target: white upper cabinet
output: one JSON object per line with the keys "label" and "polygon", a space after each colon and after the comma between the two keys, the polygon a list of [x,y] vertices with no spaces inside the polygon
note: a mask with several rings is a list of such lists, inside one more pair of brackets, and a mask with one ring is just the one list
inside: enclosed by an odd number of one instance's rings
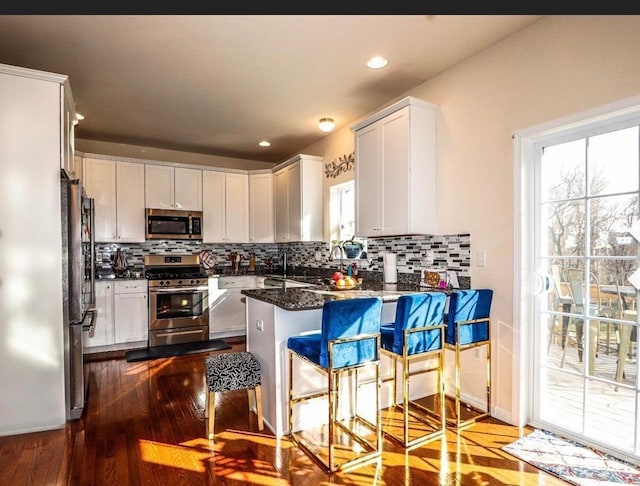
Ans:
{"label": "white upper cabinet", "polygon": [[202,193],[202,170],[176,167],[174,179],[174,201],[175,209],[183,210],[202,211],[203,206]]}
{"label": "white upper cabinet", "polygon": [[88,196],[94,199],[95,217],[95,241],[100,242],[145,242],[145,220],[144,189],[145,173],[143,164],[88,158],[84,158],[83,185]]}
{"label": "white upper cabinet", "polygon": [[96,242],[112,242],[117,241],[116,228],[116,177],[115,162],[111,160],[85,158],[83,164],[84,164],[83,175],[83,184],[86,192],[89,197],[94,199],[94,236]]}
{"label": "white upper cabinet", "polygon": [[116,166],[116,227],[117,241],[122,242],[144,242],[146,237],[145,230],[144,171],[143,164],[117,161]]}
{"label": "white upper cabinet", "polygon": [[254,243],[270,243],[274,242],[273,191],[273,175],[270,171],[266,173],[261,173],[249,174],[249,242]]}
{"label": "white upper cabinet", "polygon": [[145,199],[147,208],[202,211],[202,170],[161,165],[145,164]]}
{"label": "white upper cabinet", "polygon": [[436,132],[438,106],[408,96],[353,127],[355,140],[356,236],[367,237],[414,234],[435,234],[437,224],[436,169],[437,161]]}
{"label": "white upper cabinet", "polygon": [[165,166],[145,164],[145,204],[147,208],[166,209],[174,209],[174,168],[169,166]]}
{"label": "white upper cabinet", "polygon": [[274,206],[275,242],[322,241],[323,237],[322,178],[322,169],[323,159],[319,157],[300,154],[286,161],[274,168]]}
{"label": "white upper cabinet", "polygon": [[203,242],[217,242],[244,243],[249,241],[248,229],[249,225],[249,179],[248,174],[203,170],[202,175],[203,197]]}

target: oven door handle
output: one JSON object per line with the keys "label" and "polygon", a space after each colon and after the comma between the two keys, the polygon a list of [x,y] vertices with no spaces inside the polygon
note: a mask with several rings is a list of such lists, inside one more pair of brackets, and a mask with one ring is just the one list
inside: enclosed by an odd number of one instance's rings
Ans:
{"label": "oven door handle", "polygon": [[180,335],[198,334],[202,334],[202,329],[196,329],[198,330],[178,331],[174,331],[161,333],[157,333],[156,336],[159,337],[168,337]]}
{"label": "oven door handle", "polygon": [[199,291],[207,291],[209,286],[202,286],[200,287],[184,287],[162,288],[149,288],[149,293],[174,293],[182,291],[188,292]]}

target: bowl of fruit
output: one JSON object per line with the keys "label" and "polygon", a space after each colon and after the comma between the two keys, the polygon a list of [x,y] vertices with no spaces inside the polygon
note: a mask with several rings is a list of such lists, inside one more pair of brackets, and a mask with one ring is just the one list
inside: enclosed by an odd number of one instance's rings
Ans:
{"label": "bowl of fruit", "polygon": [[352,290],[361,286],[362,279],[347,275],[339,271],[333,273],[330,285],[331,289],[340,291],[345,290]]}

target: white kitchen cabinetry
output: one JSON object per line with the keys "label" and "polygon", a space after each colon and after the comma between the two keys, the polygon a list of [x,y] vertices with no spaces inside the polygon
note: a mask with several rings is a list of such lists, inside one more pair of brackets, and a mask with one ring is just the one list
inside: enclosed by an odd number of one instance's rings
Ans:
{"label": "white kitchen cabinetry", "polygon": [[115,282],[114,317],[115,343],[119,344],[140,341],[147,341],[148,337],[148,315],[147,280],[125,280]]}
{"label": "white kitchen cabinetry", "polygon": [[202,211],[202,170],[161,165],[145,164],[145,200],[147,208]]}
{"label": "white kitchen cabinetry", "polygon": [[437,155],[436,144],[437,106],[412,97],[407,97],[354,126],[355,142],[356,236],[367,237],[413,234],[435,234],[437,223],[436,173]]}
{"label": "white kitchen cabinetry", "polygon": [[203,183],[203,242],[208,243],[219,242],[244,243],[249,241],[248,231],[249,227],[249,176],[244,173],[238,173],[202,170]]}
{"label": "white kitchen cabinetry", "polygon": [[237,276],[231,276],[213,277],[209,279],[209,319],[210,338],[244,335],[246,334],[246,311],[245,307],[246,297],[240,292],[244,289],[254,289],[263,287],[264,277],[260,277],[248,275],[241,275]]}
{"label": "white kitchen cabinetry", "polygon": [[254,243],[273,243],[274,241],[273,175],[270,171],[266,173],[257,173],[249,174],[249,242]]}
{"label": "white kitchen cabinetry", "polygon": [[143,164],[92,158],[85,158],[83,173],[84,186],[88,196],[94,198],[95,216],[95,241],[100,242],[145,242],[145,222],[144,189],[145,173]]}
{"label": "white kitchen cabinetry", "polygon": [[87,345],[89,347],[105,346],[114,344],[114,286],[115,282],[111,281],[97,281],[95,285],[95,301],[96,316],[93,329],[89,334]]}
{"label": "white kitchen cabinetry", "polygon": [[0,64],[0,163],[2,170],[0,181],[0,312],[2,335],[0,342],[0,387],[2,391],[0,423],[0,435],[5,436],[58,428],[66,422],[65,391],[65,340],[69,326],[63,319],[63,271],[61,217],[61,168],[71,168],[69,155],[73,155],[71,127],[66,121],[68,107],[74,105],[68,76]]}
{"label": "white kitchen cabinetry", "polygon": [[126,349],[129,343],[148,341],[148,314],[147,279],[143,280],[112,280],[96,282],[96,319],[93,331],[89,333],[88,345],[88,353],[99,351]]}
{"label": "white kitchen cabinetry", "polygon": [[286,161],[274,168],[274,204],[275,242],[318,241],[322,241],[323,221],[322,194],[322,167],[323,159],[319,157],[300,154]]}

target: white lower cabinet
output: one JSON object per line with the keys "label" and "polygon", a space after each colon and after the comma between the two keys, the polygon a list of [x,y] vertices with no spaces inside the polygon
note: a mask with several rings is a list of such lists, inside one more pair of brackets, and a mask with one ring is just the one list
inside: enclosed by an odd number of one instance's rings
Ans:
{"label": "white lower cabinet", "polygon": [[95,285],[95,298],[96,316],[93,330],[89,333],[89,337],[87,345],[89,347],[105,346],[114,344],[114,282],[110,281],[97,281]]}
{"label": "white lower cabinet", "polygon": [[126,348],[128,343],[147,341],[148,337],[148,311],[147,280],[110,280],[110,281],[96,281],[96,319],[93,331],[89,333],[89,338],[87,344],[88,352],[92,352],[104,350],[114,350]]}
{"label": "white lower cabinet", "polygon": [[147,280],[130,280],[128,281],[116,281],[115,284],[114,326],[115,330],[115,342],[119,344],[124,343],[140,341],[146,341],[148,338],[148,315]]}
{"label": "white lower cabinet", "polygon": [[242,290],[259,288],[264,278],[250,275],[214,277],[209,279],[209,318],[210,339],[225,336],[233,336],[246,335],[246,297],[242,294]]}

